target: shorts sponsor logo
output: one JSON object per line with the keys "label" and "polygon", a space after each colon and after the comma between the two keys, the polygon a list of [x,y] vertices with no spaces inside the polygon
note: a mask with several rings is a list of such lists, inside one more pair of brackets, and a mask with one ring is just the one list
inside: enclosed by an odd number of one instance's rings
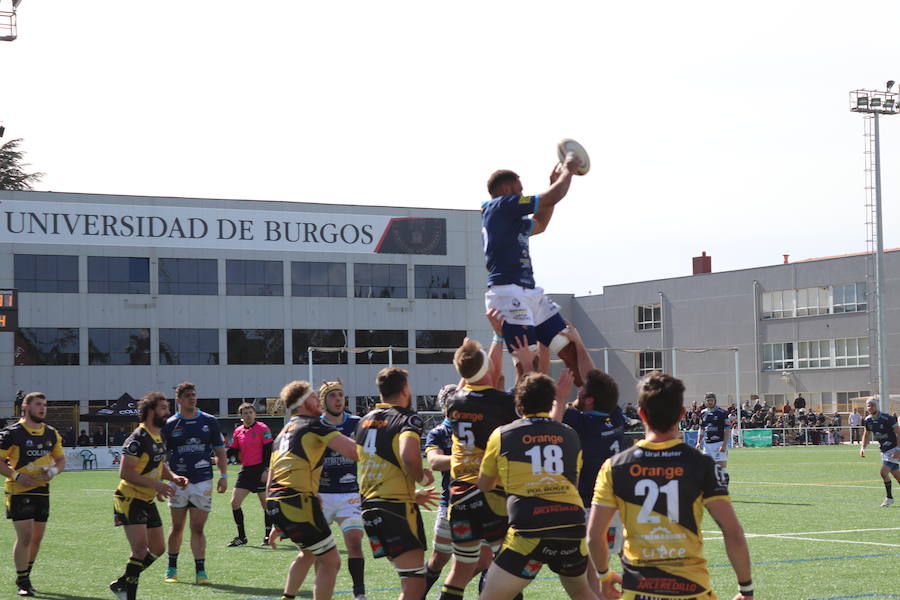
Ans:
{"label": "shorts sponsor logo", "polygon": [[637,591],[647,591],[651,590],[655,592],[664,593],[697,594],[703,591],[702,587],[694,582],[668,577],[645,577],[640,579],[637,585]]}
{"label": "shorts sponsor logo", "polygon": [[539,506],[533,508],[532,515],[536,516],[543,514],[548,514],[566,512],[584,512],[584,508],[581,506],[575,505],[553,504],[555,505]]}
{"label": "shorts sponsor logo", "polygon": [[542,563],[538,561],[534,560],[529,560],[524,567],[522,571],[522,576],[526,578],[531,578],[535,577],[542,567]]}
{"label": "shorts sponsor logo", "polygon": [[469,521],[461,521],[452,523],[452,531],[454,539],[469,539],[472,535],[472,529],[471,525]]}

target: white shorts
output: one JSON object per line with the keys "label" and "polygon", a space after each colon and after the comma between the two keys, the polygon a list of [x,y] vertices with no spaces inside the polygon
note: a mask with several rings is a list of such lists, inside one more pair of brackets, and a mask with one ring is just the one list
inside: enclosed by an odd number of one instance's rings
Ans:
{"label": "white shorts", "polygon": [[514,284],[491,286],[485,295],[486,310],[495,309],[501,312],[506,322],[512,325],[531,326],[538,326],[561,311],[559,305],[546,296],[542,288],[538,287],[528,289]]}
{"label": "white shorts", "polygon": [[900,447],[896,447],[886,452],[882,452],[881,457],[883,462],[900,463]]}
{"label": "white shorts", "polygon": [[715,462],[727,462],[727,445],[726,447],[726,451],[722,452],[719,450],[722,446],[722,442],[702,442],[704,453],[713,458]]}
{"label": "white shorts", "polygon": [[356,493],[321,493],[319,496],[322,502],[322,510],[326,521],[329,525],[336,520],[340,519],[341,530],[346,531],[350,529],[363,529],[363,521],[361,515],[361,498],[358,492]]}
{"label": "white shorts", "polygon": [[452,540],[452,534],[448,518],[448,506],[439,505],[436,520],[435,518],[434,533],[435,537],[440,537],[448,540]]}
{"label": "white shorts", "polygon": [[187,487],[183,489],[174,485],[175,495],[169,498],[168,503],[170,508],[182,509],[192,507],[197,508],[206,512],[210,512],[212,508],[212,480],[195,483],[189,483]]}

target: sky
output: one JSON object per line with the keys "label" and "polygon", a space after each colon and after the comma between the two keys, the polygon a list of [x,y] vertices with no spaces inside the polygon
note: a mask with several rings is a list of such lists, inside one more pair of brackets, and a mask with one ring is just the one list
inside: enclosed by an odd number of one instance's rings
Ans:
{"label": "sky", "polygon": [[[846,3],[797,0],[645,2],[463,0],[456,2],[346,0],[342,2],[193,0],[178,3],[56,0],[23,0],[18,9],[19,39],[0,43],[0,123],[7,127],[3,141],[21,137],[31,168],[47,175],[34,189],[70,192],[477,209],[486,196],[485,179],[498,167],[517,170],[528,193],[543,192],[556,159],[556,143],[565,136],[581,141],[591,156],[592,172],[575,180],[545,233],[531,240],[537,283],[553,293],[597,294],[607,285],[691,274],[691,257],[709,253],[714,272],[781,263],[783,253],[793,260],[865,251],[863,118],[849,111],[849,90],[883,87],[888,79],[900,80],[900,2],[876,2],[861,10]],[[900,117],[887,117],[881,124],[885,247],[899,247]]]}

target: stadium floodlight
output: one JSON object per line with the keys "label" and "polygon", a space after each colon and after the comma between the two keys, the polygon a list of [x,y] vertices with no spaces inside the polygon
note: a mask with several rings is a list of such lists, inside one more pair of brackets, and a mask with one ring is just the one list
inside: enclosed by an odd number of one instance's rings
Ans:
{"label": "stadium floodlight", "polygon": [[884,304],[884,286],[885,280],[883,238],[879,115],[894,115],[900,112],[898,101],[898,93],[890,91],[895,84],[895,80],[887,80],[886,91],[859,89],[850,92],[850,108],[852,112],[863,113],[867,120],[871,119],[871,132],[866,122],[866,136],[871,135],[871,153],[867,152],[867,159],[872,161],[871,165],[867,164],[867,170],[873,177],[873,185],[866,188],[874,190],[874,198],[872,202],[871,228],[868,243],[874,238],[876,315],[876,347],[878,366],[878,390],[881,398],[890,399],[890,393],[887,362],[886,326]]}

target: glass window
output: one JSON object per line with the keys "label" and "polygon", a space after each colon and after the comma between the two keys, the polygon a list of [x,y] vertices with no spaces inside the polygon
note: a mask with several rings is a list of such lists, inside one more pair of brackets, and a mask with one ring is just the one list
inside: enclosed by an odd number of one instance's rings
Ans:
{"label": "glass window", "polygon": [[854,283],[850,284],[833,286],[833,309],[835,313],[858,312],[863,312],[867,310],[867,292],[865,283]]}
{"label": "glass window", "polygon": [[464,266],[422,265],[415,265],[415,299],[466,299],[466,279]]}
{"label": "glass window", "polygon": [[797,368],[801,369],[808,368],[819,368],[831,366],[831,344],[829,340],[818,340],[816,341],[802,341],[798,343],[797,354]]}
{"label": "glass window", "polygon": [[661,308],[660,304],[652,304],[650,305],[640,305],[636,307],[636,326],[638,330],[656,330],[661,329]]}
{"label": "glass window", "polygon": [[839,367],[844,366],[869,366],[869,339],[866,337],[852,338],[838,339],[834,340],[835,346],[835,366]]}
{"label": "glass window", "polygon": [[20,328],[15,334],[15,366],[41,365],[62,366],[79,365],[79,328]]}
{"label": "glass window", "polygon": [[663,369],[662,351],[645,351],[638,354],[638,377],[641,377],[653,371],[662,371]]}
{"label": "glass window", "polygon": [[783,343],[763,344],[763,371],[794,369],[794,346],[793,342]]}
{"label": "glass window", "polygon": [[160,328],[159,333],[159,345],[160,365],[219,365],[219,342],[218,329],[168,329]]}
{"label": "glass window", "polygon": [[797,299],[796,290],[780,290],[771,292],[764,292],[762,296],[762,311],[761,318],[765,319],[790,318],[796,316],[795,307]]}
{"label": "glass window", "polygon": [[[355,347],[360,348],[386,347],[403,348],[408,347],[408,330],[355,330]],[[389,364],[389,352],[370,350],[369,351],[356,354],[356,364]],[[392,354],[393,364],[408,364],[408,352],[394,350]]]}
{"label": "glass window", "polygon": [[18,254],[14,255],[14,278],[15,286],[19,291],[28,292],[61,293],[77,293],[79,276],[78,269],[78,257],[63,255],[39,255]]}
{"label": "glass window", "polygon": [[219,415],[219,398],[197,398],[197,405],[198,409],[209,414],[214,415]]}
{"label": "glass window", "polygon": [[226,260],[226,295],[249,296],[284,296],[283,275],[282,261],[238,260]]}
{"label": "glass window", "polygon": [[228,364],[284,364],[284,331],[280,329],[227,329]]}
{"label": "glass window", "polygon": [[452,364],[453,354],[462,343],[467,334],[465,330],[416,330],[416,349],[425,349],[440,348],[452,350],[444,352],[426,353],[416,352],[416,364]]}
{"label": "glass window", "polygon": [[796,314],[798,317],[803,316],[811,316],[828,314],[830,310],[829,296],[827,287],[814,287],[797,290],[797,299]]}
{"label": "glass window", "polygon": [[376,264],[360,263],[354,265],[354,278],[355,298],[408,298],[406,264]]}
{"label": "glass window", "polygon": [[150,365],[150,330],[146,328],[91,328],[88,330],[89,336],[89,365]]}
{"label": "glass window", "polygon": [[320,262],[291,262],[291,295],[298,297],[347,297],[346,263]]}
{"label": "glass window", "polygon": [[158,267],[159,281],[159,293],[177,295],[218,295],[218,284],[217,259],[160,258]]}
{"label": "glass window", "polygon": [[355,396],[356,406],[356,415],[363,416],[374,409],[375,405],[381,401],[379,396]]}
{"label": "glass window", "polygon": [[[348,345],[346,330],[293,329],[292,333],[293,353],[293,364],[309,364],[308,347],[340,347],[345,349]],[[348,352],[322,352],[313,350],[313,364],[348,364]]]}
{"label": "glass window", "polygon": [[88,293],[116,293],[149,294],[149,258],[109,257],[88,256]]}

